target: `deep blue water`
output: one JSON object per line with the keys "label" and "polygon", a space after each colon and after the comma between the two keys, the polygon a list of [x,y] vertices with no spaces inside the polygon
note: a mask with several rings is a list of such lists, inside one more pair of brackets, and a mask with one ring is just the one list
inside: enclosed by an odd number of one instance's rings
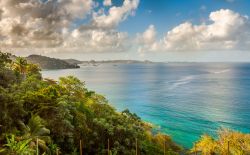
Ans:
{"label": "deep blue water", "polygon": [[248,133],[250,133],[250,64],[244,63],[159,63],[153,64],[120,64],[116,65],[110,64],[102,64],[98,66],[83,66],[79,69],[55,70],[42,71],[43,76],[56,79],[60,76],[73,75],[86,82],[88,88],[105,95],[112,105],[121,111],[127,108],[131,111],[136,113],[144,120],[154,124],[162,131],[172,136],[176,142],[188,148],[192,146],[193,142],[197,140],[201,134],[206,133],[215,135],[219,128],[224,127],[233,129]]}

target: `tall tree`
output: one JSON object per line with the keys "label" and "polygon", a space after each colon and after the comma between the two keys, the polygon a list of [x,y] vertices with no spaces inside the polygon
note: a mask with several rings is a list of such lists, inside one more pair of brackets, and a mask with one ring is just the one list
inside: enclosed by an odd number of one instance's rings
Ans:
{"label": "tall tree", "polygon": [[28,63],[26,59],[22,57],[17,57],[15,62],[13,64],[13,69],[20,74],[21,74],[23,80],[24,79],[25,79],[26,76]]}

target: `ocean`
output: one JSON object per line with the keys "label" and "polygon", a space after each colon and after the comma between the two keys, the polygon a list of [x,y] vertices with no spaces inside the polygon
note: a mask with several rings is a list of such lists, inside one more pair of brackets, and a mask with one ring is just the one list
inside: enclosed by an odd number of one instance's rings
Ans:
{"label": "ocean", "polygon": [[104,95],[115,108],[120,111],[127,109],[135,113],[144,120],[155,125],[156,130],[169,134],[175,142],[187,148],[191,148],[193,144],[202,134],[207,133],[215,136],[217,132],[220,128],[229,128],[246,133],[250,133],[250,64],[246,63],[151,63],[147,64],[140,63],[136,64],[101,64],[97,66],[82,66],[78,69],[52,70],[46,70],[42,71],[43,77],[47,77],[55,79],[62,76],[72,75],[77,77],[86,83],[86,87],[97,92]]}

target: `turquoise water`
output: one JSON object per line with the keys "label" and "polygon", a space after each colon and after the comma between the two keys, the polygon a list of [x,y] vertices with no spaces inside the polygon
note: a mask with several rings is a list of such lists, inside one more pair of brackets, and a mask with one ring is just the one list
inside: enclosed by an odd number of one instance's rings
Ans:
{"label": "turquoise water", "polygon": [[86,82],[87,87],[97,92],[105,95],[112,105],[121,111],[127,108],[131,111],[136,113],[144,120],[152,123],[156,125],[158,129],[172,136],[175,141],[185,147],[190,148],[194,142],[198,139],[200,135],[204,133],[215,134],[218,129],[222,127],[226,127],[248,133],[250,133],[250,64],[230,63],[157,63],[153,64],[102,64],[98,66],[82,66],[78,69],[56,70],[42,71],[43,76],[56,79],[60,76],[73,75]]}

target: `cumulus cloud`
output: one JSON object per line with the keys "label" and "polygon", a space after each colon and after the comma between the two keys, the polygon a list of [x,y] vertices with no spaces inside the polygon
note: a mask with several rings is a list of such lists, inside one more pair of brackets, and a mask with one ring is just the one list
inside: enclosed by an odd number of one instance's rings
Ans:
{"label": "cumulus cloud", "polygon": [[80,31],[79,29],[76,29],[68,36],[63,45],[64,48],[73,49],[76,51],[83,50],[86,52],[100,52],[104,51],[111,52],[119,52],[124,51],[128,48],[127,43],[128,34],[124,32],[118,32],[114,30],[103,30],[99,29],[91,30]]}
{"label": "cumulus cloud", "polygon": [[156,38],[156,31],[154,25],[150,25],[146,31],[145,32],[144,31],[142,35],[138,34],[137,37],[138,42],[144,44],[150,44],[154,42],[155,42]]}
{"label": "cumulus cloud", "polygon": [[129,15],[133,15],[134,11],[137,9],[139,2],[139,0],[124,0],[123,5],[119,7],[114,6],[109,9],[108,14],[105,14],[105,13],[101,11],[101,13],[95,13],[93,16],[93,23],[91,23],[97,27],[102,28],[112,28],[116,27],[119,23],[125,20]]}
{"label": "cumulus cloud", "polygon": [[[145,51],[152,51],[156,50],[163,51],[176,51],[211,50],[242,50],[249,49],[250,45],[250,23],[248,17],[240,15],[240,14],[227,9],[222,9],[214,12],[211,12],[209,17],[210,21],[209,23],[203,23],[199,25],[195,25],[189,22],[183,23],[175,27],[171,30],[167,32],[163,38],[154,42],[145,43],[139,47],[140,51],[142,49]],[[150,30],[148,28],[144,33]]]}
{"label": "cumulus cloud", "polygon": [[139,47],[138,51],[141,53],[142,53],[146,50],[151,51],[156,51],[160,49],[160,44],[157,40],[156,37],[157,33],[154,25],[150,25],[142,34],[137,34],[136,41],[138,43]]}
{"label": "cumulus cloud", "polygon": [[112,0],[104,0],[103,3],[104,6],[111,6],[112,4]]}
{"label": "cumulus cloud", "polygon": [[[6,48],[54,48],[52,51],[56,48],[75,48],[82,49],[82,51],[118,51],[125,48],[127,34],[123,32],[118,32],[116,29],[117,26],[136,10],[139,0],[125,0],[122,6],[117,7],[112,5],[112,0],[104,0],[104,6],[110,6],[107,8],[101,8],[97,3],[92,0],[48,0],[44,2],[37,0],[0,0],[0,46]],[[85,23],[81,25],[74,23],[79,19],[90,21],[89,23]],[[103,10],[107,9],[107,13]]]}
{"label": "cumulus cloud", "polygon": [[82,25],[80,27],[71,32],[65,41],[62,47],[69,48],[75,48],[75,50],[80,49],[84,49],[84,51],[90,52],[94,51],[97,52],[106,51],[110,52],[119,51],[126,51],[130,47],[129,43],[128,34],[125,32],[118,32],[115,28],[130,15],[132,15],[138,6],[140,0],[124,0],[123,5],[118,7],[116,6],[109,7],[107,15],[102,8],[98,11],[93,13],[91,23]]}
{"label": "cumulus cloud", "polygon": [[72,1],[64,0],[57,1],[53,0],[49,0],[43,3],[38,0],[0,0],[1,15],[0,26],[0,46],[11,47],[25,47],[29,46],[42,47],[53,47],[61,44],[63,40],[62,35],[63,29],[67,29],[70,25],[73,20],[77,18],[85,18],[86,14],[90,12],[92,8],[92,0],[76,0]]}

